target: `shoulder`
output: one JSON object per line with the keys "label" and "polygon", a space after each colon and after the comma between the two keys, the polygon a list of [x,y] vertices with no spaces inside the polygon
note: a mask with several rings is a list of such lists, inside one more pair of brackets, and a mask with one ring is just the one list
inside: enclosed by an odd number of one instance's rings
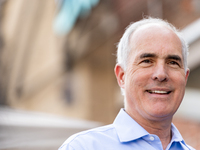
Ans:
{"label": "shoulder", "polygon": [[110,125],[108,125],[92,129],[80,132],[73,135],[68,138],[59,149],[60,150],[65,150],[82,149],[87,149],[85,148],[92,145],[94,146],[109,140],[109,138],[114,137],[116,136],[116,132],[114,127],[111,123]]}
{"label": "shoulder", "polygon": [[115,130],[113,125],[111,124],[109,125],[99,127],[84,131],[77,133],[73,135],[66,140],[68,142],[72,142],[80,139],[91,138],[99,138],[99,136],[108,135],[110,131],[112,133],[113,130]]}

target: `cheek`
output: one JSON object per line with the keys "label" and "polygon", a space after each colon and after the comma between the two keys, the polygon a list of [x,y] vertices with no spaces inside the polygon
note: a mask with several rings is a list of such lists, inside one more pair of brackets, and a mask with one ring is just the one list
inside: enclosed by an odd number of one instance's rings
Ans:
{"label": "cheek", "polygon": [[132,92],[130,93],[135,94],[134,96],[139,94],[139,93],[143,92],[143,91],[150,81],[149,81],[151,78],[150,72],[147,72],[139,69],[137,70],[133,71],[135,72],[130,72],[128,76],[127,75],[126,85],[127,91]]}
{"label": "cheek", "polygon": [[172,99],[178,103],[176,104],[181,103],[182,100],[185,92],[185,88],[187,80],[186,79],[185,74],[180,72],[176,72],[176,73],[171,74],[170,79],[171,79],[171,83],[175,89],[174,98]]}
{"label": "cheek", "polygon": [[179,73],[175,72],[176,73],[171,73],[171,77],[170,77],[172,81],[176,87],[181,89],[185,89],[185,88],[187,81],[184,73],[180,73],[179,71]]}

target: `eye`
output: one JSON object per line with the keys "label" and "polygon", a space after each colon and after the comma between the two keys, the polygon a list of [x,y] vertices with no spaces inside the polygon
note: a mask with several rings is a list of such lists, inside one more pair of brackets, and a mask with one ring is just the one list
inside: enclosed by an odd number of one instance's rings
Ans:
{"label": "eye", "polygon": [[145,59],[140,62],[140,66],[144,67],[148,67],[152,66],[152,65],[154,61],[151,59]]}
{"label": "eye", "polygon": [[180,68],[180,64],[178,62],[174,61],[170,61],[169,64],[175,66],[179,66]]}
{"label": "eye", "polygon": [[141,62],[143,63],[151,63],[151,60],[147,59],[146,59]]}
{"label": "eye", "polygon": [[176,65],[180,65],[175,61],[170,61],[169,64]]}

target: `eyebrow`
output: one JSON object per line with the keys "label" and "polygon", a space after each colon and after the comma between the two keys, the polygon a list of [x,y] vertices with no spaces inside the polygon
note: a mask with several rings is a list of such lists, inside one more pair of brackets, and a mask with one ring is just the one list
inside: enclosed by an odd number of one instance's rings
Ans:
{"label": "eyebrow", "polygon": [[[154,58],[158,57],[156,54],[152,53],[144,53],[140,55],[140,59],[149,58],[150,57]],[[180,56],[176,55],[168,55],[166,59],[170,59],[175,60],[181,62],[182,62],[182,60]]]}
{"label": "eyebrow", "polygon": [[177,61],[182,62],[182,60],[180,56],[176,55],[170,55],[166,58],[169,59],[176,60]]}
{"label": "eyebrow", "polygon": [[157,57],[156,54],[150,53],[144,53],[140,55],[140,59],[151,57]]}

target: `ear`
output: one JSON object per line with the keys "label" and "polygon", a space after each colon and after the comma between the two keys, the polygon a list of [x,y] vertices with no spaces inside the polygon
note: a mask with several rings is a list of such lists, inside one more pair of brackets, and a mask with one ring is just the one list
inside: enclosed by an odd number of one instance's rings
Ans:
{"label": "ear", "polygon": [[186,77],[186,84],[187,82],[190,71],[188,67],[186,73],[185,79]]}
{"label": "ear", "polygon": [[115,70],[116,79],[117,77],[118,85],[122,88],[124,88],[125,84],[125,73],[123,68],[118,64],[116,64],[115,68],[114,72]]}

